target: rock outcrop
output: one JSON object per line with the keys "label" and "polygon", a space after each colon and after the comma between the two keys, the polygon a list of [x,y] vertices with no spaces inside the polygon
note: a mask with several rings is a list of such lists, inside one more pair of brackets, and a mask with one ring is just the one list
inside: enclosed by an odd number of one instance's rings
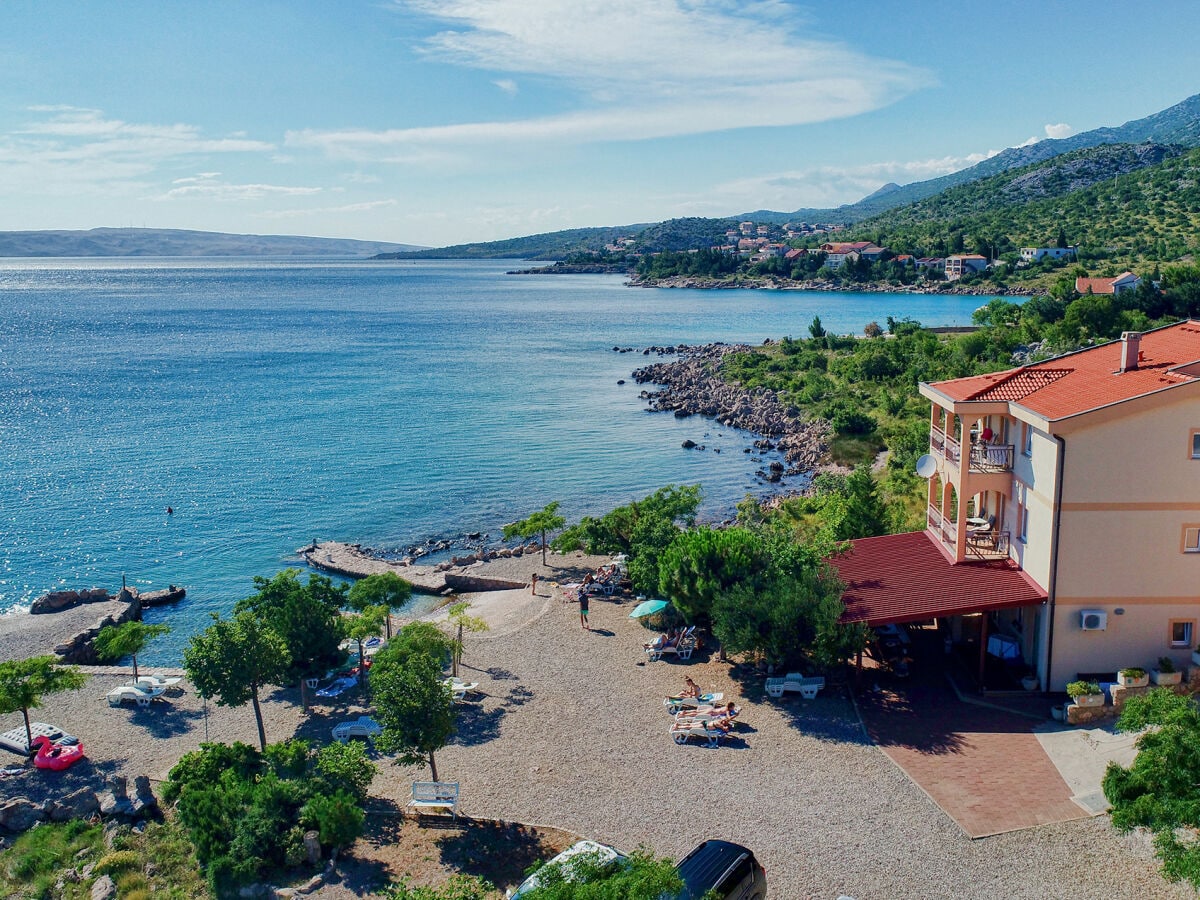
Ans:
{"label": "rock outcrop", "polygon": [[90,603],[105,602],[111,599],[107,589],[99,588],[80,590],[68,590],[49,592],[34,600],[30,609],[30,614],[44,614],[62,611],[83,604]]}
{"label": "rock outcrop", "polygon": [[135,593],[126,605],[117,615],[107,615],[98,620],[94,626],[78,633],[69,640],[55,647],[54,652],[64,663],[84,665],[97,665],[100,661],[94,647],[94,639],[104,627],[122,624],[127,621],[141,619],[141,604]]}
{"label": "rock outcrop", "polygon": [[774,439],[774,448],[782,452],[788,464],[787,475],[812,472],[825,462],[830,432],[828,424],[820,420],[803,418],[800,410],[783,404],[775,392],[762,388],[746,389],[723,380],[719,374],[722,361],[728,353],[751,351],[750,345],[710,344],[700,347],[665,348],[665,352],[676,352],[682,354],[678,360],[655,363],[635,370],[632,377],[640,384],[651,383],[664,386],[661,390],[641,392],[651,410],[672,412],[678,417],[700,415],[714,419],[723,425],[757,433]]}

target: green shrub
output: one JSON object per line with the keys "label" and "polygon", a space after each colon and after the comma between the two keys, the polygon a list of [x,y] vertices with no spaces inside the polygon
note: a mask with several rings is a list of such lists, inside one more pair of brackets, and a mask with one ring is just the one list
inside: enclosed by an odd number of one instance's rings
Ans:
{"label": "green shrub", "polygon": [[1159,657],[1158,664],[1158,669],[1161,674],[1174,673],[1176,670],[1175,666],[1170,657]]}
{"label": "green shrub", "polygon": [[348,846],[363,833],[365,814],[361,807],[356,804],[355,798],[344,792],[339,792],[333,796],[319,795],[312,798],[301,811],[301,821],[318,829],[321,844],[335,849]]}
{"label": "green shrub", "polygon": [[1121,677],[1127,680],[1134,680],[1142,678],[1146,676],[1145,670],[1137,667],[1123,668],[1120,672]]}
{"label": "green shrub", "polygon": [[385,900],[485,900],[495,889],[490,883],[476,876],[456,874],[441,886],[436,887],[422,886],[409,888],[407,878],[385,889],[382,894]]}
{"label": "green shrub", "polygon": [[1066,690],[1069,696],[1074,699],[1084,695],[1092,695],[1101,693],[1099,683],[1079,680],[1070,683],[1066,686]]}
{"label": "green shrub", "polygon": [[113,874],[139,866],[139,857],[137,853],[131,850],[118,850],[109,853],[102,857],[95,865],[94,872],[98,875]]}

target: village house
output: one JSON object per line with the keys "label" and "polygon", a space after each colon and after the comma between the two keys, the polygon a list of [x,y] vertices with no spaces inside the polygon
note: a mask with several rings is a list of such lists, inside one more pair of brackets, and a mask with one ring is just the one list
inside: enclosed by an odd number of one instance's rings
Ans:
{"label": "village house", "polygon": [[1077,248],[1073,247],[1059,248],[1061,247],[1039,248],[1020,248],[1021,259],[1027,262],[1037,262],[1044,258],[1058,259],[1075,259],[1077,252]]}
{"label": "village house", "polygon": [[853,541],[849,552],[833,561],[846,586],[846,618],[876,625],[938,619],[951,641],[976,648],[982,680],[985,657],[999,648],[1034,673],[1042,689],[1058,691],[1081,676],[1101,680],[1124,667],[1152,668],[1162,656],[1183,668],[1200,635],[1200,435],[1200,321],[1191,320],[1140,334],[1129,331],[1119,340],[1008,371],[919,385],[921,394],[931,401],[930,451],[917,467],[928,480],[927,527],[922,531]]}
{"label": "village house", "polygon": [[1114,278],[1102,278],[1080,277],[1076,278],[1075,291],[1081,295],[1090,293],[1096,295],[1116,295],[1124,291],[1136,289],[1141,281],[1139,277],[1128,271]]}
{"label": "village house", "polygon": [[946,261],[944,258],[936,257],[922,257],[915,260],[915,265],[918,270],[931,270],[945,273]]}
{"label": "village house", "polygon": [[979,254],[960,254],[948,256],[945,260],[945,275],[947,280],[956,280],[970,273],[976,273],[985,271],[989,263],[987,258]]}

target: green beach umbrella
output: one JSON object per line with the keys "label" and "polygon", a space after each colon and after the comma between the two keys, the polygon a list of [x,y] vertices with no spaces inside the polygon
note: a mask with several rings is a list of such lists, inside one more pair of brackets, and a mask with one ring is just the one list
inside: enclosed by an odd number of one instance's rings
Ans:
{"label": "green beach umbrella", "polygon": [[630,618],[638,618],[654,614],[663,610],[670,605],[667,601],[659,599],[653,600],[646,600],[636,606],[630,614]]}

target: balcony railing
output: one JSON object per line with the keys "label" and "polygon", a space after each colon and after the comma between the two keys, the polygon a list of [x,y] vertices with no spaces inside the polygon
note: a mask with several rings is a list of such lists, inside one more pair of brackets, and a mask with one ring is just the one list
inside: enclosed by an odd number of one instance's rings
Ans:
{"label": "balcony railing", "polygon": [[969,467],[969,471],[980,473],[1011,472],[1013,468],[1015,449],[1014,445],[988,444],[977,443],[972,445],[971,449]]}
{"label": "balcony railing", "polygon": [[946,434],[944,442],[943,453],[946,460],[955,464],[959,464],[960,458],[960,444],[958,440]]}
{"label": "balcony railing", "polygon": [[939,453],[943,452],[945,436],[944,432],[940,429],[936,427],[931,427],[930,434],[930,449]]}
{"label": "balcony railing", "polygon": [[1010,534],[1006,531],[989,531],[969,533],[966,542],[966,551],[969,556],[980,559],[994,559],[1007,558],[1009,554],[1010,540]]}
{"label": "balcony railing", "polygon": [[927,507],[927,527],[936,533],[940,532],[942,525],[942,516],[940,510],[932,504]]}

